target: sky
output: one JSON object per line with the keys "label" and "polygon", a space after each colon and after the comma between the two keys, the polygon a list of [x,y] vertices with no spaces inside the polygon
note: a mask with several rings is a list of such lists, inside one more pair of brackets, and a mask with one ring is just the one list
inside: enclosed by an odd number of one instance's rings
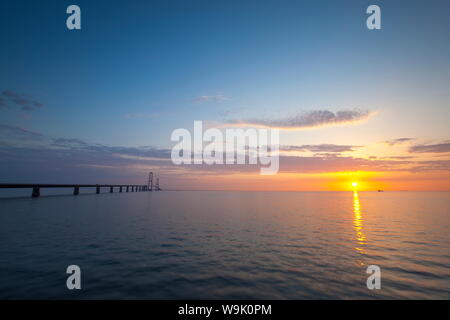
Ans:
{"label": "sky", "polygon": [[[83,183],[144,183],[148,172],[153,171],[160,177],[162,187],[167,189],[286,190],[349,190],[352,182],[357,181],[359,190],[450,190],[450,89],[450,43],[448,39],[450,28],[450,1],[382,1],[378,0],[260,1],[170,1],[107,0],[47,1],[3,0],[0,4],[0,33],[2,40],[0,55],[0,182]],[[178,128],[192,129],[194,120],[201,120],[211,125],[280,128],[280,172],[272,176],[261,176],[258,169],[251,166],[176,166],[170,161],[171,133]],[[368,30],[366,9],[371,3],[381,7],[381,30]],[[81,9],[81,30],[68,30],[66,7],[76,3]]]}

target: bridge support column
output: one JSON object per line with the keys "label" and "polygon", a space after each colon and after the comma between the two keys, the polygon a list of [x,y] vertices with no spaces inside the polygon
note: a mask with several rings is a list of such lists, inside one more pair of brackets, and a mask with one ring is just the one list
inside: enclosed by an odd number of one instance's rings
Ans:
{"label": "bridge support column", "polygon": [[129,192],[129,186],[126,186],[126,192]]}
{"label": "bridge support column", "polygon": [[96,194],[100,194],[100,188],[98,185],[96,188]]}
{"label": "bridge support column", "polygon": [[40,188],[36,186],[34,187],[33,188],[32,193],[32,197],[35,198],[40,197]]}
{"label": "bridge support column", "polygon": [[110,189],[110,193],[113,193],[113,187],[111,185]]}
{"label": "bridge support column", "polygon": [[79,195],[79,188],[80,187],[76,186],[75,185],[73,195]]}
{"label": "bridge support column", "polygon": [[122,186],[121,187],[120,185],[119,192],[122,192]]}

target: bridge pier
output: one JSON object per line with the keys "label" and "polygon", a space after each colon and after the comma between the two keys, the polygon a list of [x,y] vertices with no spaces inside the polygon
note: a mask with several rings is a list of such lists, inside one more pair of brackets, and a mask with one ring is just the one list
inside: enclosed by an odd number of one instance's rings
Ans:
{"label": "bridge pier", "polygon": [[73,195],[79,195],[79,188],[80,187],[76,186],[75,185]]}
{"label": "bridge pier", "polygon": [[96,186],[96,194],[100,194],[100,187],[98,186]]}
{"label": "bridge pier", "polygon": [[122,190],[122,186],[119,187],[119,191],[121,194]]}
{"label": "bridge pier", "polygon": [[35,198],[39,197],[40,195],[40,188],[36,186],[34,187],[33,188],[32,193],[32,197]]}
{"label": "bridge pier", "polygon": [[110,193],[113,193],[113,187],[111,185],[110,189]]}
{"label": "bridge pier", "polygon": [[126,186],[126,192],[129,192],[129,186]]}

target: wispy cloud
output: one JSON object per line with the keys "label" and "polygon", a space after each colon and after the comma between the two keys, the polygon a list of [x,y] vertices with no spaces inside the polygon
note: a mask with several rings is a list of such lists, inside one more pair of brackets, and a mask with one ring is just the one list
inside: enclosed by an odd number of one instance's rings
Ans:
{"label": "wispy cloud", "polygon": [[362,146],[345,145],[325,144],[322,144],[318,145],[312,145],[290,146],[282,146],[280,147],[280,151],[290,151],[307,152],[305,151],[324,153],[339,153],[343,152],[352,151],[357,148],[361,148]]}
{"label": "wispy cloud", "polygon": [[21,110],[26,111],[31,111],[35,110],[44,106],[43,104],[25,95],[14,92],[10,90],[4,90],[0,96],[0,109],[5,107],[9,105],[16,106],[20,107]]}
{"label": "wispy cloud", "polygon": [[388,140],[383,143],[385,143],[391,146],[395,145],[402,144],[413,141],[416,139],[414,138],[398,138],[396,139]]}
{"label": "wispy cloud", "polygon": [[42,150],[42,149],[68,151],[77,151],[114,154],[115,156],[120,155],[126,155],[139,157],[158,158],[170,158],[171,150],[167,149],[156,148],[151,146],[130,147],[120,146],[110,146],[86,142],[80,139],[68,138],[51,138],[36,132],[13,126],[5,125],[0,124],[0,147],[13,147],[17,149],[24,148]]}
{"label": "wispy cloud", "polygon": [[390,156],[386,157],[383,157],[383,159],[393,159],[402,160],[413,159],[416,157],[412,156]]}
{"label": "wispy cloud", "polygon": [[373,114],[369,111],[359,110],[343,110],[335,112],[326,110],[314,110],[316,111],[302,112],[294,116],[278,119],[257,119],[235,120],[228,121],[228,124],[233,125],[266,127],[290,130],[294,130],[337,125],[352,124],[368,119]]}
{"label": "wispy cloud", "polygon": [[89,145],[87,143],[83,141],[78,139],[66,138],[56,138],[58,139],[53,139],[53,143],[49,146],[55,147],[66,148],[80,149],[85,148]]}
{"label": "wispy cloud", "polygon": [[446,142],[448,143],[435,144],[423,145],[416,145],[412,146],[409,148],[409,152],[414,153],[445,153],[450,152],[450,143]]}
{"label": "wispy cloud", "polygon": [[4,108],[6,107],[6,103],[3,97],[0,96],[0,109]]}
{"label": "wispy cloud", "polygon": [[39,133],[19,127],[7,125],[0,124],[0,147],[33,147],[38,148],[45,147],[50,144],[52,140]]}
{"label": "wispy cloud", "polygon": [[199,102],[211,102],[209,101],[215,102],[219,102],[227,100],[229,100],[229,98],[221,94],[217,94],[219,95],[203,95],[198,97],[194,99],[194,101]]}
{"label": "wispy cloud", "polygon": [[173,166],[170,160],[170,149],[164,149],[147,146],[138,147],[110,146],[95,144],[72,138],[53,138],[45,136],[39,133],[13,126],[0,125],[0,175],[3,181],[16,181],[20,182],[43,181],[54,183],[60,183],[66,181],[93,183],[115,183],[121,181],[128,183],[141,182],[150,171],[161,171],[160,168],[165,168],[165,173],[169,172]]}

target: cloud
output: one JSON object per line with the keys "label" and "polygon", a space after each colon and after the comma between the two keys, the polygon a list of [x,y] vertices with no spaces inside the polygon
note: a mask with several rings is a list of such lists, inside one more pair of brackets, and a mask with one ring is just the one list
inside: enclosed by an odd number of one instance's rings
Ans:
{"label": "cloud", "polygon": [[0,124],[0,147],[13,147],[18,149],[22,148],[31,149],[43,150],[43,149],[63,151],[79,151],[97,153],[103,153],[116,156],[119,155],[126,155],[138,157],[157,158],[170,158],[171,150],[167,149],[156,148],[151,146],[132,147],[116,146],[110,146],[99,144],[90,143],[79,139],[69,138],[54,138],[48,137],[39,133],[13,126],[5,125]]}
{"label": "cloud", "polygon": [[408,161],[382,160],[377,160],[352,157],[345,157],[314,156],[310,157],[280,157],[280,168],[285,172],[313,173],[334,172],[357,171],[398,171],[407,170]]}
{"label": "cloud", "polygon": [[450,160],[432,160],[428,161],[419,161],[415,163],[413,167],[409,169],[409,171],[414,172],[435,171],[445,171],[449,172],[450,170]]}
{"label": "cloud", "polygon": [[87,147],[88,145],[87,143],[81,140],[77,139],[57,138],[58,139],[54,139],[52,144],[49,146],[54,146],[62,148],[78,148],[78,149]]}
{"label": "cloud", "polygon": [[416,145],[412,146],[409,148],[409,152],[414,153],[445,153],[450,152],[450,143],[440,143],[442,144],[422,145]]}
{"label": "cloud", "polygon": [[413,156],[391,156],[387,157],[383,157],[383,159],[394,159],[401,160],[412,159],[416,157]]}
{"label": "cloud", "polygon": [[37,148],[46,147],[52,142],[50,139],[39,133],[29,130],[14,126],[4,125],[0,124],[0,147],[7,147],[11,146],[18,147],[33,147]]}
{"label": "cloud", "polygon": [[[162,175],[163,186],[183,185],[189,188],[195,188],[202,176],[217,176],[242,173],[259,174],[260,165],[193,165],[175,166],[171,160],[171,149],[148,146],[129,147],[125,146],[110,146],[92,143],[77,139],[67,138],[53,138],[22,128],[0,124],[0,175],[4,181],[11,181],[27,183],[39,182],[58,183],[145,183],[148,172],[152,171]],[[375,158],[369,159],[347,156],[341,156],[339,152],[349,151],[360,146],[324,144],[316,145],[293,146],[296,148],[302,148],[308,151],[330,151],[316,153],[310,156],[280,155],[280,173],[323,173],[355,171],[449,172],[450,168],[450,160],[426,161],[416,161],[408,159],[383,159]],[[207,183],[216,181],[212,179]]]}
{"label": "cloud", "polygon": [[[163,167],[166,175],[173,171],[173,165],[170,160],[171,150],[148,146],[136,147],[110,146],[86,142],[78,139],[64,138],[53,138],[45,136],[39,133],[13,126],[0,125],[0,175],[4,181],[14,181],[28,183],[35,182],[64,183],[144,183],[149,171],[161,172]],[[177,181],[175,176],[172,181]]]}
{"label": "cloud", "polygon": [[361,148],[362,146],[343,145],[327,144],[322,144],[318,145],[313,145],[291,146],[282,146],[280,147],[280,151],[293,151],[306,152],[306,151],[322,153],[339,153],[343,152],[352,151],[357,148]]}
{"label": "cloud", "polygon": [[6,103],[4,99],[0,96],[0,109],[2,109],[6,107]]}
{"label": "cloud", "polygon": [[3,91],[2,95],[9,98],[20,98],[20,95],[14,92],[9,90],[4,90],[6,91]]}
{"label": "cloud", "polygon": [[228,122],[230,125],[254,126],[275,128],[282,129],[293,130],[327,126],[331,126],[355,123],[368,119],[372,114],[372,112],[360,110],[343,110],[335,112],[324,110],[317,110],[315,111],[303,112],[291,117],[279,119],[272,119],[266,120],[260,119],[232,120]]}
{"label": "cloud", "polygon": [[29,112],[43,107],[43,104],[22,94],[17,93],[10,90],[4,90],[0,96],[0,109],[6,107],[7,105],[11,105],[20,106],[21,110]]}
{"label": "cloud", "polygon": [[413,141],[416,138],[396,138],[398,139],[394,139],[385,141],[385,143],[391,146],[399,144],[401,144]]}
{"label": "cloud", "polygon": [[219,102],[224,101],[230,99],[220,94],[218,95],[203,95],[198,97],[194,99],[194,101],[199,102],[208,102],[210,101],[215,102]]}

